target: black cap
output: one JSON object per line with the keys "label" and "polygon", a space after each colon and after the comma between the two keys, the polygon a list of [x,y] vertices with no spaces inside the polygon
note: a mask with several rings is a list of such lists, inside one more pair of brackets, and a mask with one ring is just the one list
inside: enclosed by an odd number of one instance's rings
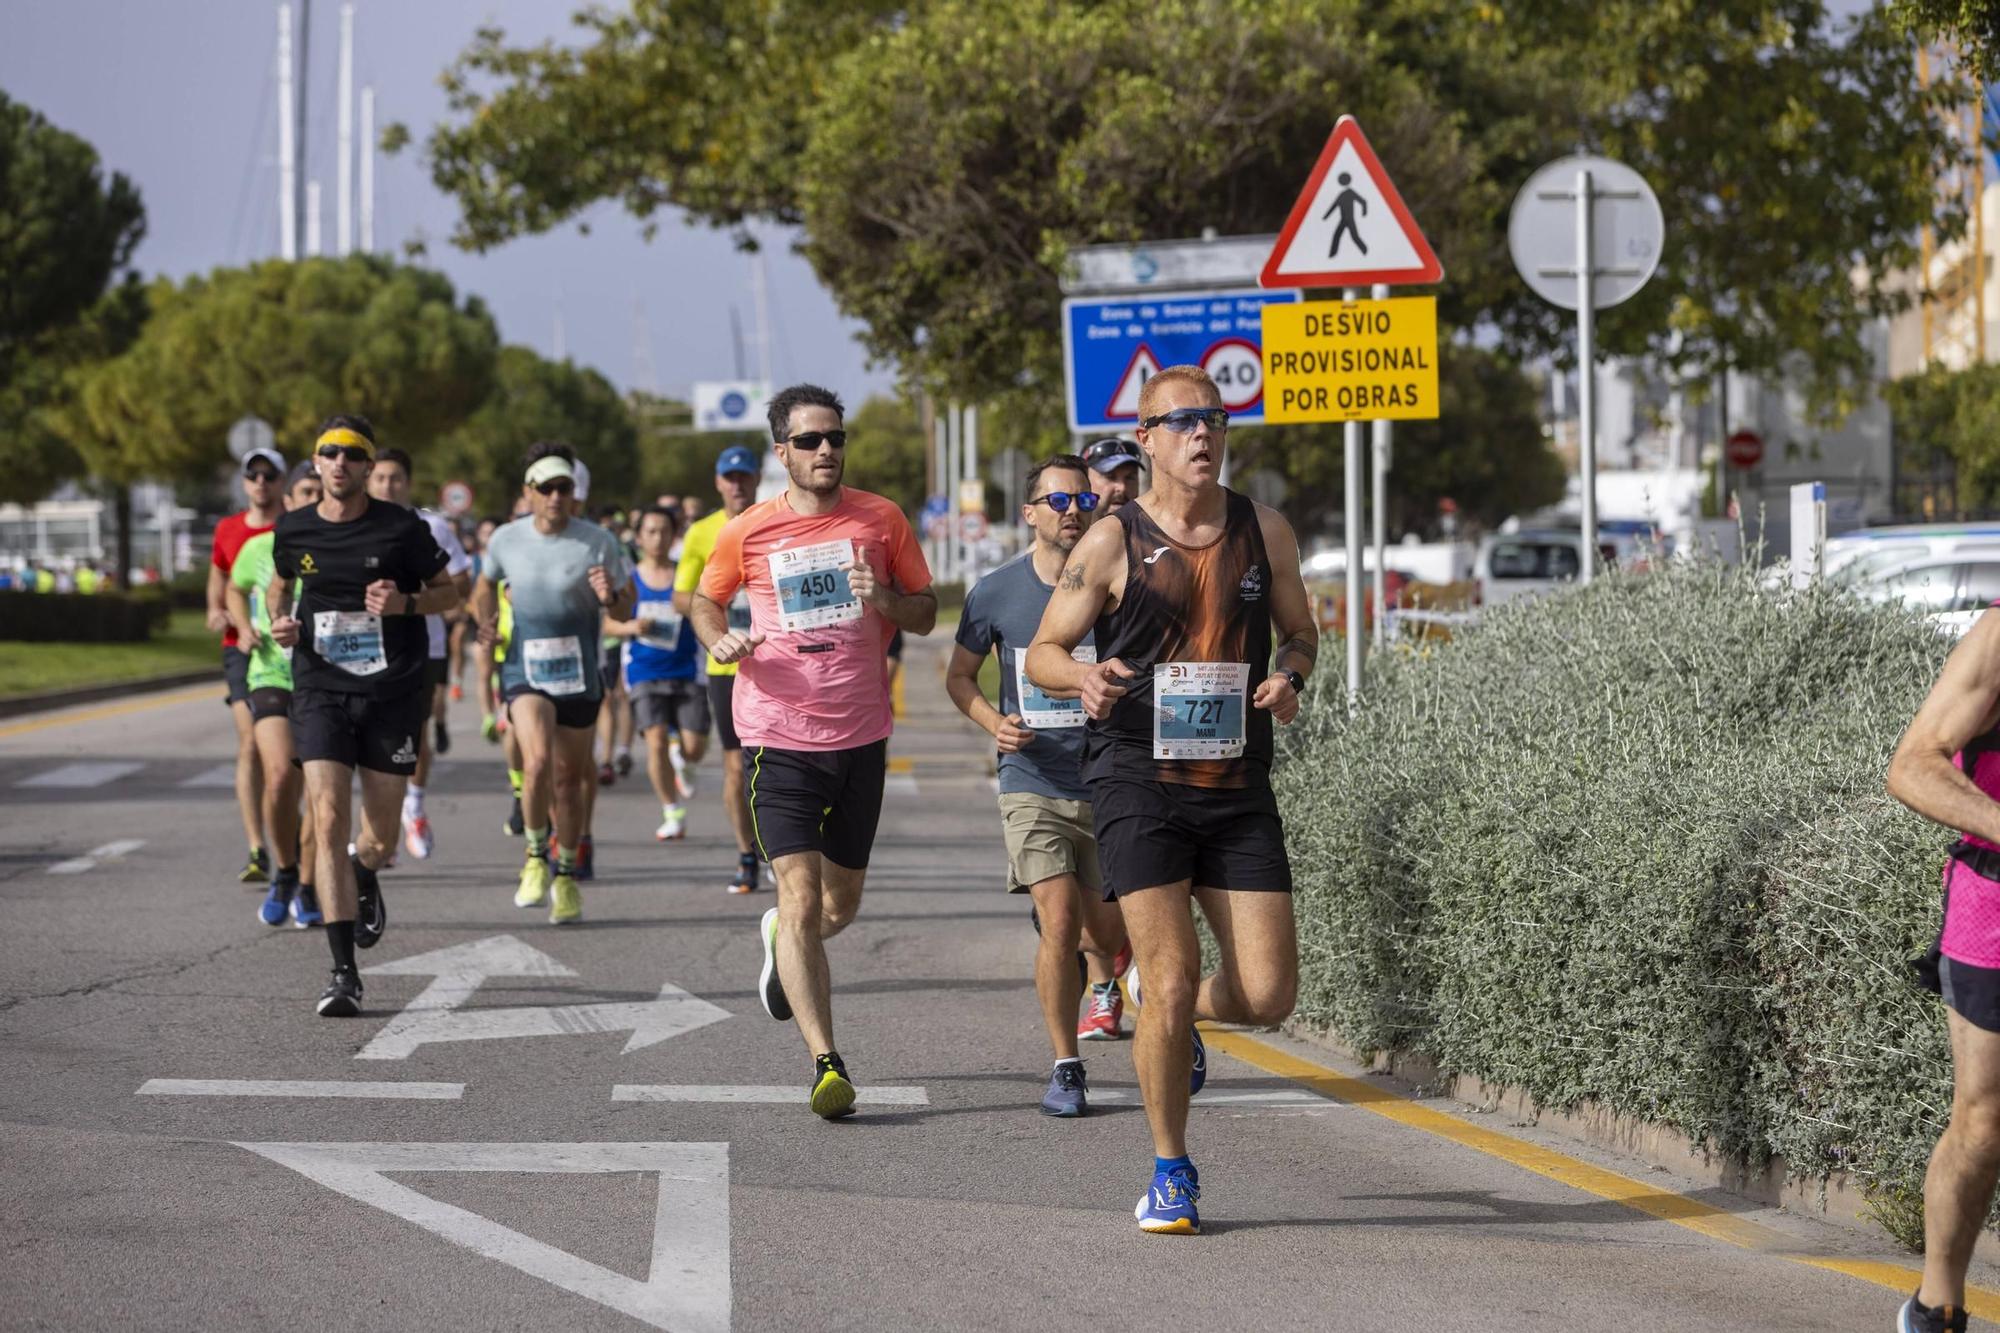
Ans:
{"label": "black cap", "polygon": [[1121,437],[1106,437],[1087,444],[1082,456],[1090,467],[1099,472],[1107,474],[1128,463],[1137,464],[1143,468],[1144,462],[1139,446],[1132,440]]}

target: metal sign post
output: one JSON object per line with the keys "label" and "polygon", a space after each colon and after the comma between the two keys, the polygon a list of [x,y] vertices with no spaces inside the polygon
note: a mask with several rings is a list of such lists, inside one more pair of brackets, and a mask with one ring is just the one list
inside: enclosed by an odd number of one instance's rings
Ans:
{"label": "metal sign post", "polygon": [[[1347,686],[1350,713],[1357,711],[1363,681],[1362,564],[1362,493],[1364,485],[1362,454],[1362,423],[1358,420],[1349,420],[1344,424],[1346,581],[1346,640]],[[1353,302],[1360,298],[1360,289],[1351,287],[1344,290],[1344,301]]]}
{"label": "metal sign post", "polygon": [[1655,271],[1662,251],[1664,225],[1658,199],[1642,176],[1618,162],[1598,157],[1572,156],[1548,163],[1534,173],[1515,198],[1510,215],[1508,246],[1518,272],[1535,292],[1553,305],[1578,311],[1579,455],[1582,496],[1582,582],[1591,581],[1597,559],[1595,343],[1594,312],[1619,304],[1643,287]]}
{"label": "metal sign post", "polygon": [[[1387,644],[1386,584],[1387,475],[1392,463],[1392,441],[1393,423],[1385,418],[1372,422],[1372,480],[1371,509],[1373,557],[1373,590],[1375,617],[1374,644],[1379,649]],[[1387,284],[1375,284],[1372,290],[1374,300],[1387,300],[1392,291]]]}

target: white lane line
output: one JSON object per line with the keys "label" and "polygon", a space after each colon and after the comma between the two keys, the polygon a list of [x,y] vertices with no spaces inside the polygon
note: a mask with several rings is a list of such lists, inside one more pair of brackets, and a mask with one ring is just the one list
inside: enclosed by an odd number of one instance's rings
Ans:
{"label": "white lane line", "polygon": [[[729,1166],[727,1143],[275,1143],[241,1142],[236,1145],[296,1171],[331,1190],[414,1223],[445,1240],[656,1328],[679,1333],[728,1333],[731,1322]],[[388,1177],[392,1172],[655,1173],[658,1179],[650,1263],[643,1282],[609,1270],[460,1207],[442,1202]]]}
{"label": "white lane line", "polygon": [[917,779],[913,774],[888,774],[884,781],[884,792],[902,795],[916,795],[919,790]]}
{"label": "white lane line", "polygon": [[233,761],[228,763],[220,764],[196,774],[177,785],[182,788],[233,788],[235,784],[236,766]]}
{"label": "white lane line", "polygon": [[[1191,1109],[1206,1106],[1248,1106],[1341,1108],[1343,1104],[1310,1092],[1278,1090],[1224,1090],[1209,1088],[1196,1096],[1189,1102]],[[1140,1104],[1141,1096],[1137,1089],[1093,1089],[1088,1092],[1090,1102],[1102,1104]]]}
{"label": "white lane line", "polygon": [[20,780],[14,786],[21,788],[94,788],[117,780],[141,769],[144,765],[139,763],[112,761],[99,761],[67,764]]}
{"label": "white lane line", "polygon": [[83,856],[55,863],[48,867],[48,874],[74,874],[86,872],[95,868],[101,861],[121,859],[145,845],[145,840],[125,839],[102,845]]}
{"label": "white lane line", "polygon": [[[612,1100],[619,1102],[677,1102],[745,1104],[794,1104],[804,1099],[804,1089],[790,1085],[620,1085],[613,1087]],[[926,1089],[920,1086],[864,1086],[857,1091],[857,1105],[887,1108],[929,1106]]]}
{"label": "white lane line", "polygon": [[154,1079],[142,1083],[134,1095],[225,1097],[326,1098],[437,1100],[458,1100],[463,1097],[464,1083],[375,1081],[213,1079]]}

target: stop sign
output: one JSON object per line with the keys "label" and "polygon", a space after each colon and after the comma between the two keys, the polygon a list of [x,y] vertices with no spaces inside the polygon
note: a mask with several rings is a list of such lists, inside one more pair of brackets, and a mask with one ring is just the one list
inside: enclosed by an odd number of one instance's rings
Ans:
{"label": "stop sign", "polygon": [[1740,469],[1755,468],[1762,460],[1764,448],[1761,436],[1754,431],[1745,428],[1734,431],[1727,438],[1725,445],[1726,457],[1731,466]]}

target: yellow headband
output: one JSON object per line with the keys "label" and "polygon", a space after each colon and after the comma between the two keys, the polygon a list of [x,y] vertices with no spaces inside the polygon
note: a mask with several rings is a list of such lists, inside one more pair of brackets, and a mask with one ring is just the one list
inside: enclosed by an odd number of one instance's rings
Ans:
{"label": "yellow headband", "polygon": [[336,427],[323,433],[316,442],[315,451],[320,447],[331,445],[357,447],[364,450],[371,461],[375,456],[375,446],[366,436],[347,428]]}
{"label": "yellow headband", "polygon": [[548,455],[536,461],[526,472],[525,481],[528,486],[536,487],[553,478],[562,477],[574,479],[574,472],[571,463],[559,455]]}

